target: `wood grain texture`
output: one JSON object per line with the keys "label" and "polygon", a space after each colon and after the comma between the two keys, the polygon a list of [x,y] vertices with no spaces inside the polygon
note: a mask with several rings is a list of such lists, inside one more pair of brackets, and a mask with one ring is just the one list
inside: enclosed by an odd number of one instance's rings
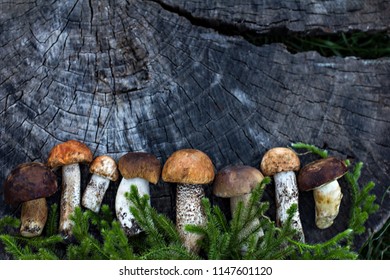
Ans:
{"label": "wood grain texture", "polygon": [[[9,172],[19,163],[31,161],[45,162],[52,147],[69,139],[80,140],[91,148],[95,156],[106,154],[116,159],[130,151],[143,151],[155,154],[163,164],[176,149],[195,148],[207,153],[218,170],[229,164],[245,164],[258,168],[262,157],[268,149],[300,141],[310,143],[329,150],[329,154],[365,163],[362,178],[363,183],[373,180],[376,184],[375,193],[382,208],[368,222],[369,230],[377,230],[389,218],[390,206],[389,200],[390,148],[389,134],[390,128],[390,58],[367,60],[357,58],[323,57],[315,52],[290,54],[282,44],[256,46],[239,37],[220,34],[208,24],[197,25],[165,5],[181,6],[165,0],[163,5],[154,1],[59,1],[51,2],[40,0],[32,3],[22,1],[0,2],[0,187]],[[388,29],[388,18],[384,18],[382,13],[388,13],[388,1],[367,1],[380,5],[373,12],[374,5],[356,1],[358,8],[351,10],[342,0],[337,7],[327,1],[329,15],[309,14],[310,4],[295,10],[267,0],[260,5],[243,5],[238,9],[224,1],[186,1],[182,9],[201,14],[200,18],[217,16],[244,17],[251,21],[260,19],[255,13],[259,10],[274,11],[275,16],[261,17],[262,23],[252,28],[265,32],[280,24],[277,15],[282,17],[291,31],[309,30],[325,18],[335,19],[331,30],[362,29]],[[340,217],[330,229],[321,231],[314,228],[314,211],[312,193],[303,193],[300,198],[301,216],[308,243],[324,240],[345,228],[350,196],[345,188]],[[174,219],[175,203],[174,186],[161,181],[151,189],[152,206]],[[229,202],[212,196],[210,188],[206,188],[206,195],[228,212]],[[274,218],[274,193],[271,185],[264,198],[271,202],[270,216]],[[111,204],[118,183],[111,183],[105,202]],[[12,212],[0,198],[0,216]],[[88,167],[82,168],[83,186],[88,183]],[[302,156],[303,165],[314,158]],[[363,12],[372,15],[370,20],[362,16]],[[199,8],[209,4],[210,11]],[[360,245],[365,236],[356,241]],[[340,184],[345,187],[346,182],[341,180]],[[310,24],[315,19],[319,22]]]}

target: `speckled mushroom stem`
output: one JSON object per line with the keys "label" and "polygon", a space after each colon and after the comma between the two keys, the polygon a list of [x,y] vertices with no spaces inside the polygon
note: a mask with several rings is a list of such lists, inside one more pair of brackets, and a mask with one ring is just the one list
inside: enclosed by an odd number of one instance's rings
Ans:
{"label": "speckled mushroom stem", "polygon": [[74,224],[70,217],[74,212],[76,207],[80,205],[81,191],[80,186],[81,174],[79,164],[75,162],[75,164],[64,165],[62,168],[62,191],[61,195],[60,216],[60,220],[59,231],[66,236],[72,236],[72,228]]}
{"label": "speckled mushroom stem", "polygon": [[315,222],[318,228],[323,229],[330,227],[333,223],[334,219],[338,216],[339,210],[340,205],[343,195],[339,184],[337,180],[334,180],[329,183],[322,186],[313,190],[313,192],[315,203]]}
{"label": "speckled mushroom stem", "polygon": [[201,200],[205,195],[204,190],[202,185],[188,184],[177,184],[176,201],[176,223],[177,229],[182,239],[184,245],[187,250],[191,252],[196,252],[200,249],[197,243],[202,237],[200,235],[188,232],[185,230],[185,226],[189,224],[196,225],[204,225],[206,221],[206,217],[204,213]]}
{"label": "speckled mushroom stem", "polygon": [[105,194],[108,188],[110,183],[110,179],[106,177],[98,175],[99,174],[92,174],[91,178],[84,192],[82,199],[82,204],[84,207],[89,209],[96,213],[100,212],[101,205]]}
{"label": "speckled mushroom stem", "polygon": [[[287,210],[294,204],[298,205],[298,193],[299,195],[295,173],[292,171],[286,171],[274,174],[275,185],[276,203],[276,221],[277,225],[283,225],[288,217]],[[300,218],[299,211],[297,210],[292,218],[292,227],[297,230],[297,239],[302,242],[305,242],[304,234]]]}
{"label": "speckled mushroom stem", "polygon": [[139,195],[142,196],[146,195],[150,196],[150,189],[149,182],[146,180],[138,177],[129,179],[123,178],[122,179],[118,188],[115,201],[116,216],[120,222],[123,229],[128,236],[133,236],[139,234],[142,230],[136,221],[133,214],[131,213],[130,208],[133,204],[127,199],[125,194],[130,192],[131,186],[134,185],[137,187]]}
{"label": "speckled mushroom stem", "polygon": [[33,200],[24,202],[22,205],[21,214],[21,223],[20,232],[22,236],[27,237],[35,237],[41,235],[42,232],[47,220],[48,213],[48,209],[47,205],[46,198],[41,198]]}

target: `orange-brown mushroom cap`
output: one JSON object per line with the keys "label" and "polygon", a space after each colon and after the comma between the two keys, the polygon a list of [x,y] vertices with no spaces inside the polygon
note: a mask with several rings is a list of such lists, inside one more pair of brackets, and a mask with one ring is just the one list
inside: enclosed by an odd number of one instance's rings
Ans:
{"label": "orange-brown mushroom cap", "polygon": [[345,162],[334,157],[327,157],[329,158],[320,159],[312,162],[303,167],[300,171],[297,178],[298,186],[301,191],[308,191],[320,187],[325,184],[330,182],[336,180],[344,175],[348,170]]}
{"label": "orange-brown mushroom cap", "polygon": [[283,147],[278,147],[270,149],[266,152],[262,159],[260,166],[262,173],[266,176],[272,176],[279,172],[294,171],[298,171],[300,167],[300,162],[299,158],[295,152],[291,149]]}
{"label": "orange-brown mushroom cap", "polygon": [[161,170],[161,164],[159,160],[153,154],[142,152],[129,152],[121,157],[118,162],[118,167],[120,172],[123,177],[127,179],[136,178],[142,178],[146,180],[151,183],[156,184],[160,178]]}
{"label": "orange-brown mushroom cap", "polygon": [[107,178],[111,180],[111,181],[115,181],[118,179],[119,175],[117,165],[114,159],[109,156],[105,155],[101,155],[101,156],[96,157],[92,162],[90,166],[90,173],[96,174]]}
{"label": "orange-brown mushroom cap", "polygon": [[215,196],[229,198],[239,196],[250,193],[264,178],[263,174],[259,170],[255,168],[250,166],[240,165],[234,166],[228,166],[220,170],[217,174],[214,181],[213,186],[213,192]]}
{"label": "orange-brown mushroom cap", "polygon": [[7,204],[15,205],[24,202],[40,198],[48,197],[54,194],[58,188],[56,175],[45,165],[37,162],[30,162],[21,164],[11,171],[9,175],[8,175],[4,184],[4,199]]}
{"label": "orange-brown mushroom cap", "polygon": [[193,149],[183,149],[175,152],[169,157],[164,165],[162,173],[162,178],[165,182],[185,184],[207,184],[211,183],[214,179],[215,175],[214,166],[210,158],[203,152],[199,150]]}
{"label": "orange-brown mushroom cap", "polygon": [[85,144],[75,140],[70,140],[63,143],[57,145],[50,151],[47,163],[50,168],[54,168],[66,165],[77,163],[84,163],[89,164],[93,160],[93,156],[91,151]]}

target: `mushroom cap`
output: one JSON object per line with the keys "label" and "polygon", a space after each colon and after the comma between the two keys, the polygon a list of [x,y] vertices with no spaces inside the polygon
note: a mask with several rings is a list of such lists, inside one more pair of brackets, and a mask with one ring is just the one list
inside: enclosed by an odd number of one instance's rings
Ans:
{"label": "mushroom cap", "polygon": [[54,168],[66,165],[77,163],[85,163],[89,164],[93,160],[93,156],[91,151],[85,144],[75,140],[70,140],[63,143],[57,145],[50,151],[47,164],[50,168]]}
{"label": "mushroom cap", "polygon": [[277,147],[271,149],[266,152],[262,159],[260,166],[262,173],[266,176],[272,176],[279,172],[294,171],[298,171],[300,167],[300,161],[297,155],[292,149],[283,147]]}
{"label": "mushroom cap", "polygon": [[19,165],[14,169],[10,173],[7,177],[4,184],[4,199],[6,203],[12,205],[40,198],[48,197],[54,194],[58,188],[56,175],[46,165],[36,162],[32,162],[30,163],[24,163]]}
{"label": "mushroom cap", "polygon": [[177,183],[184,184],[206,184],[210,183],[214,180],[215,174],[214,170],[214,166],[210,158],[203,152],[199,150],[193,149],[183,149],[175,152],[169,157],[164,165],[162,172],[162,177],[165,182]]}
{"label": "mushroom cap", "polygon": [[240,165],[234,166],[228,166],[220,170],[217,174],[214,181],[213,186],[213,192],[215,196],[222,197],[232,197],[239,196],[250,193],[264,178],[263,174],[259,170],[255,168],[250,166]]}
{"label": "mushroom cap", "polygon": [[310,163],[303,167],[299,172],[297,180],[298,184],[298,188],[302,191],[308,191],[319,187],[332,181],[336,180],[344,175],[348,170],[345,162],[334,157],[328,157],[326,158],[317,160]]}
{"label": "mushroom cap", "polygon": [[136,178],[143,178],[151,183],[156,184],[160,178],[161,170],[161,166],[160,162],[153,154],[142,152],[129,152],[121,157],[118,162],[118,167],[120,172],[123,177],[127,179]]}
{"label": "mushroom cap", "polygon": [[119,174],[115,160],[109,156],[105,155],[101,155],[101,156],[96,157],[92,162],[90,166],[90,173],[96,174],[107,178],[111,180],[111,181],[115,181],[119,178]]}

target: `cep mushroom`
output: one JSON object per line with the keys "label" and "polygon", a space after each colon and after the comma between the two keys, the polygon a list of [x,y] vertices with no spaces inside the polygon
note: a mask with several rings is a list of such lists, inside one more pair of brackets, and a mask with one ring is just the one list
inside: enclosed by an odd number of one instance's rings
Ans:
{"label": "cep mushroom", "polygon": [[117,190],[115,202],[116,215],[123,229],[128,236],[132,236],[140,233],[142,230],[136,222],[134,217],[130,210],[131,202],[127,199],[126,194],[130,192],[130,186],[135,185],[140,196],[146,195],[150,196],[150,188],[149,183],[156,184],[159,180],[161,172],[161,163],[155,156],[149,153],[141,152],[129,152],[121,157],[118,162],[118,167],[120,172],[123,177]]}
{"label": "cep mushroom", "polygon": [[[273,176],[275,184],[276,208],[276,221],[277,225],[282,226],[288,218],[287,210],[294,204],[298,205],[299,194],[295,172],[300,169],[300,160],[296,153],[292,149],[281,147],[277,147],[267,151],[263,157],[260,166],[262,173],[266,176]],[[305,240],[302,225],[300,218],[299,211],[296,211],[292,218],[292,226],[297,232],[297,239],[303,243]]]}
{"label": "cep mushroom", "polygon": [[60,218],[59,231],[67,237],[72,235],[73,222],[70,218],[74,212],[76,207],[80,206],[81,190],[81,175],[79,163],[84,163],[88,164],[92,161],[93,156],[89,148],[84,144],[75,140],[71,140],[59,144],[53,148],[50,152],[47,163],[50,168],[54,169],[62,166],[62,188],[60,208]]}
{"label": "cep mushroom", "polygon": [[176,226],[185,247],[190,252],[197,252],[199,248],[197,243],[201,236],[185,231],[185,225],[189,224],[196,225],[205,225],[206,219],[201,202],[205,195],[203,186],[212,182],[215,176],[214,167],[210,158],[204,152],[194,149],[183,149],[175,152],[169,157],[163,167],[162,176],[163,181],[171,183],[177,183],[176,200]]}
{"label": "cep mushroom", "polygon": [[313,192],[315,203],[315,222],[317,227],[321,229],[326,229],[332,225],[339,212],[340,205],[343,195],[339,184],[337,180],[345,174],[348,170],[346,164],[342,161],[334,157],[330,157],[318,160],[310,163],[301,169],[298,175],[298,186],[301,191],[308,191],[313,190]]}
{"label": "cep mushroom", "polygon": [[4,186],[4,199],[7,204],[14,205],[22,203],[21,216],[21,223],[20,232],[23,237],[35,237],[41,235],[42,232],[47,220],[48,210],[46,198],[54,194],[58,189],[56,176],[48,167],[41,163],[35,162],[19,164],[7,177]]}
{"label": "cep mushroom", "polygon": [[[264,178],[263,174],[257,169],[253,167],[249,166],[241,165],[237,165],[233,166],[228,166],[220,170],[217,174],[214,181],[213,186],[213,191],[214,195],[224,198],[230,198],[230,206],[231,214],[233,215],[236,209],[239,202],[242,201],[245,207],[249,202],[252,190],[261,182]],[[257,218],[247,229],[248,231],[251,230],[259,225],[259,221]],[[260,229],[258,233],[258,237],[263,236],[264,232]],[[243,251],[246,251],[246,248],[243,248]]]}
{"label": "cep mushroom", "polygon": [[111,181],[117,181],[119,176],[117,165],[114,159],[106,155],[102,155],[95,158],[91,164],[89,170],[92,175],[88,184],[83,194],[82,201],[82,206],[93,211],[93,212],[98,213],[100,210],[103,199]]}

